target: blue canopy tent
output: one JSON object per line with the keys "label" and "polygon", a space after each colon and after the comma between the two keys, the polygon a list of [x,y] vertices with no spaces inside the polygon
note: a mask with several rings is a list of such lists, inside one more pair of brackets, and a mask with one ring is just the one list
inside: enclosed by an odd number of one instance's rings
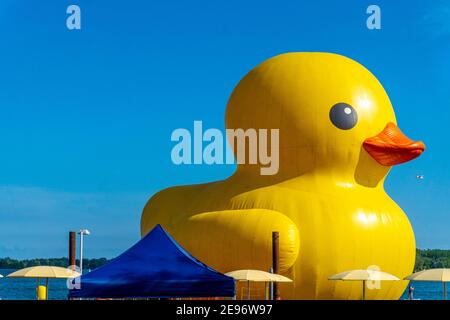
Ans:
{"label": "blue canopy tent", "polygon": [[152,297],[156,298],[183,297],[231,297],[235,295],[235,282],[233,278],[224,275],[212,269],[193,257],[175,242],[173,238],[158,224],[156,227],[137,243],[125,252],[105,265],[72,281],[74,284],[78,282],[80,286],[69,291],[69,298],[123,298]]}

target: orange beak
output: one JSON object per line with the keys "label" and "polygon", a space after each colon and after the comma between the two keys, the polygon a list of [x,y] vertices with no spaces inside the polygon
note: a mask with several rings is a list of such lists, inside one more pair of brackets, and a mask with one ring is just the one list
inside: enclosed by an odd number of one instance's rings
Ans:
{"label": "orange beak", "polygon": [[421,155],[425,148],[424,142],[418,141],[414,141],[405,136],[394,123],[388,123],[382,132],[375,136],[367,139],[363,143],[363,147],[377,162],[384,166],[391,166],[409,161]]}

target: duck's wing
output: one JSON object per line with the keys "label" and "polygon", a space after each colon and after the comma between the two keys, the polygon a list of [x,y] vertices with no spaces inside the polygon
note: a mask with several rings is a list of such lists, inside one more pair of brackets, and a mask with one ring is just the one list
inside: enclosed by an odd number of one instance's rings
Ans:
{"label": "duck's wing", "polygon": [[278,211],[263,209],[242,209],[240,210],[226,210],[200,213],[190,217],[182,223],[171,225],[170,232],[178,243],[197,258],[208,265],[222,272],[226,272],[241,269],[255,269],[268,271],[272,264],[272,231],[279,231],[279,248],[280,254],[279,261],[280,273],[286,272],[293,265],[297,258],[300,244],[298,229],[292,220]]}

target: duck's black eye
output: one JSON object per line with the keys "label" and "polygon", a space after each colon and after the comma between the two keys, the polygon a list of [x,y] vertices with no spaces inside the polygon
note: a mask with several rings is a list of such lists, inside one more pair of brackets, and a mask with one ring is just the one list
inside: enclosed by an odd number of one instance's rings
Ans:
{"label": "duck's black eye", "polygon": [[348,104],[344,103],[336,103],[330,110],[329,116],[331,121],[334,125],[340,129],[345,130],[351,129],[356,125],[358,118],[356,111],[353,107]]}

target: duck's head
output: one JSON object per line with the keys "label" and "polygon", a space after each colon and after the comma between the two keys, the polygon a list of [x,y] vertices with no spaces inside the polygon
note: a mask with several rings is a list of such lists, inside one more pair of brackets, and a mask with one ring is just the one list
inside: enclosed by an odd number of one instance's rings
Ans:
{"label": "duck's head", "polygon": [[[226,115],[226,128],[279,129],[279,177],[290,178],[310,172],[325,172],[334,176],[336,181],[374,186],[385,177],[391,166],[414,159],[425,150],[424,143],[411,140],[402,133],[396,124],[395,114],[388,96],[379,81],[362,65],[348,58],[336,54],[324,53],[287,53],[272,58],[264,62],[251,71],[242,79],[233,92],[228,103]],[[253,170],[247,165],[240,165],[238,171]]]}

